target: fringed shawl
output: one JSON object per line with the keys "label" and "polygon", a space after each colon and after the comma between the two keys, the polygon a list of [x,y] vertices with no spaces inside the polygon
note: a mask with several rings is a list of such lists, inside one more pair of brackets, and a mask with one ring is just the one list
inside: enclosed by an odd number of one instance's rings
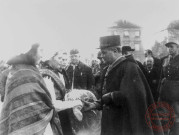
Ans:
{"label": "fringed shawl", "polygon": [[60,122],[53,106],[52,103],[50,95],[46,87],[42,77],[36,67],[28,65],[26,65],[16,64],[10,71],[6,82],[5,93],[5,97],[0,119],[0,135],[41,135],[43,134],[48,123],[50,122],[54,135],[62,135],[61,127]]}
{"label": "fringed shawl", "polygon": [[4,70],[4,71],[0,73],[0,90],[1,100],[3,103],[4,99],[5,93],[5,88],[7,77],[9,73],[9,69],[8,69]]}
{"label": "fringed shawl", "polygon": [[49,69],[40,69],[40,74],[41,72],[42,76],[46,76],[50,77],[57,88],[54,87],[55,92],[56,96],[56,100],[63,100],[66,93],[66,89],[58,75],[57,75],[52,71]]}

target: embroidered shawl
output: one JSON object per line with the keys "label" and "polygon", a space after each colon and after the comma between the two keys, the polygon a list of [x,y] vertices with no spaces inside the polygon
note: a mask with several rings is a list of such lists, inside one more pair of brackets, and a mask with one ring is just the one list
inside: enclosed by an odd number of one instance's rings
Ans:
{"label": "embroidered shawl", "polygon": [[54,135],[62,135],[61,126],[59,119],[52,104],[51,98],[42,77],[36,67],[28,65],[18,64],[13,66],[8,75],[5,88],[5,94],[3,106],[1,113],[0,120],[0,135],[43,135],[43,134],[48,123],[50,122]]}

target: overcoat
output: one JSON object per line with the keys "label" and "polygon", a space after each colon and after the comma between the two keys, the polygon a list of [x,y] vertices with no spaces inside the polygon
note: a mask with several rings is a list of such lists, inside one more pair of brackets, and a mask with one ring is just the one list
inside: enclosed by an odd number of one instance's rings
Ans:
{"label": "overcoat", "polygon": [[[127,59],[122,57],[115,62],[112,67],[108,68],[109,69],[106,68],[103,73],[103,83],[102,96],[106,93],[112,92],[113,94],[112,103],[108,105],[103,104],[102,109],[102,124],[101,135],[154,135],[156,134],[161,135],[164,133],[162,132],[156,132],[154,131],[147,125],[145,117],[148,107],[154,103],[154,101],[149,86],[145,77],[139,67],[135,61],[131,59]],[[157,125],[161,126],[160,120],[156,120]]]}
{"label": "overcoat", "polygon": [[73,87],[75,89],[84,89],[88,90],[92,89],[92,87],[94,84],[94,77],[92,73],[92,69],[83,63],[81,62],[79,62],[79,63],[75,68],[73,71],[73,66],[71,65],[68,66],[66,70],[69,80],[70,84],[70,88],[71,88],[73,84]]}

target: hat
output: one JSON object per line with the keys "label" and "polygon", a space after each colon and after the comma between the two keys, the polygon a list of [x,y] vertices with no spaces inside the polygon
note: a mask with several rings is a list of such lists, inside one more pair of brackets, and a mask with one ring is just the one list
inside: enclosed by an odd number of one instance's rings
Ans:
{"label": "hat", "polygon": [[37,54],[37,51],[40,45],[37,43],[36,43],[32,45],[31,48],[26,54],[33,56]]}
{"label": "hat", "polygon": [[173,44],[179,46],[177,43],[173,42],[169,42],[164,45],[167,47],[169,47]]}
{"label": "hat", "polygon": [[73,49],[70,51],[70,55],[79,54],[79,51],[77,49]]}
{"label": "hat", "polygon": [[100,37],[100,47],[97,49],[102,49],[112,47],[116,47],[121,45],[120,42],[120,36],[118,35],[111,35],[113,36],[108,36]]}
{"label": "hat", "polygon": [[11,65],[20,64],[35,65],[36,63],[36,58],[35,57],[37,54],[38,49],[40,45],[37,43],[32,45],[30,50],[28,52],[18,55],[14,57],[9,60],[8,60],[7,64]]}
{"label": "hat", "polygon": [[129,46],[123,46],[122,48],[122,52],[127,51],[134,51],[136,49],[133,49]]}

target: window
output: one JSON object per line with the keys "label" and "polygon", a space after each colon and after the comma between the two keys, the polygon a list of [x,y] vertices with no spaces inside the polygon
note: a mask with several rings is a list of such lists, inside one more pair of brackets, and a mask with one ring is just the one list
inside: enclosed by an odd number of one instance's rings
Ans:
{"label": "window", "polygon": [[118,35],[117,31],[114,31],[114,35]]}
{"label": "window", "polygon": [[139,37],[140,35],[140,31],[135,31],[135,37]]}
{"label": "window", "polygon": [[129,36],[129,32],[128,31],[124,31],[124,36]]}
{"label": "window", "polygon": [[140,50],[140,48],[139,44],[135,44],[135,50],[138,51]]}

